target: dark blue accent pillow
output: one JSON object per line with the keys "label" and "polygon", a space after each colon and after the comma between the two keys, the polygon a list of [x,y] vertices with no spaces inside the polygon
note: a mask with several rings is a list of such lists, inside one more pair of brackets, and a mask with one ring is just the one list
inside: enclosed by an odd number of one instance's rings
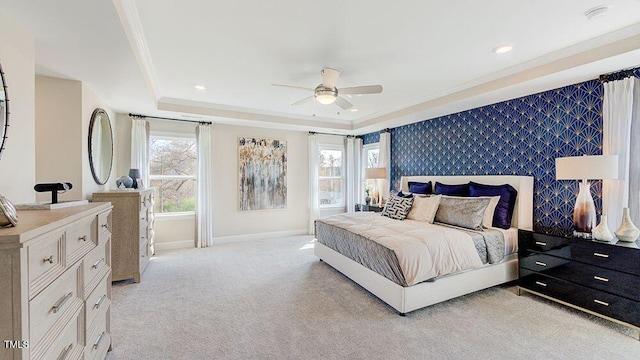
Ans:
{"label": "dark blue accent pillow", "polygon": [[510,228],[517,195],[517,190],[510,185],[506,184],[502,185],[488,185],[471,182],[469,184],[470,196],[474,197],[481,196],[500,196],[500,200],[499,200],[494,213],[493,222],[492,226],[506,229]]}
{"label": "dark blue accent pillow", "polygon": [[432,194],[432,186],[431,181],[427,182],[428,183],[419,182],[415,182],[409,181],[408,183],[409,191],[410,193],[419,194]]}
{"label": "dark blue accent pillow", "polygon": [[407,193],[409,194],[405,194],[401,191],[400,190],[397,194],[398,197],[407,198],[409,198],[413,197],[413,194]]}
{"label": "dark blue accent pillow", "polygon": [[459,196],[468,197],[470,192],[469,189],[469,184],[458,184],[452,185],[444,184],[437,182],[435,184],[435,194],[440,195]]}

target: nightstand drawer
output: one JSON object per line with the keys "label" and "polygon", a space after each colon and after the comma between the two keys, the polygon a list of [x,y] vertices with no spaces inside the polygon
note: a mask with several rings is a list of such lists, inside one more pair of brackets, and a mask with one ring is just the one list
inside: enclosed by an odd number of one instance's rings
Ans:
{"label": "nightstand drawer", "polygon": [[571,250],[572,258],[578,261],[610,269],[624,272],[640,276],[640,249],[628,248],[597,243],[592,241],[579,241],[571,244]]}
{"label": "nightstand drawer", "polygon": [[[640,302],[640,276],[637,276],[603,268],[542,254],[528,252],[528,256],[520,258],[520,267],[544,274],[552,277],[557,278],[614,294],[632,299]],[[527,271],[521,271],[522,274]]]}
{"label": "nightstand drawer", "polygon": [[571,238],[562,237],[535,233],[528,231],[519,230],[518,236],[519,242],[519,250],[530,250],[539,252],[543,252],[566,246],[572,242]]}

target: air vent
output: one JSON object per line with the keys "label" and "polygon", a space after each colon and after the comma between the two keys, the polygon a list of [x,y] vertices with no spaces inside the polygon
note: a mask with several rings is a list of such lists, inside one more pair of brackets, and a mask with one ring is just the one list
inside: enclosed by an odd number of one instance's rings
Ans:
{"label": "air vent", "polygon": [[585,16],[586,16],[588,20],[593,20],[601,17],[605,15],[611,9],[612,5],[601,5],[596,7],[595,7],[585,12]]}

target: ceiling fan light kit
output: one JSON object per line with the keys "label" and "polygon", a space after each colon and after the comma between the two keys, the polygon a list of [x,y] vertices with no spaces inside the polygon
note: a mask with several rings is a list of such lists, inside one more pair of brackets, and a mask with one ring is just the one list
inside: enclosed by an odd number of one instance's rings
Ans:
{"label": "ceiling fan light kit", "polygon": [[321,104],[326,105],[331,104],[335,102],[338,94],[338,90],[334,87],[333,89],[327,88],[321,85],[319,85],[314,91],[314,95],[317,101]]}

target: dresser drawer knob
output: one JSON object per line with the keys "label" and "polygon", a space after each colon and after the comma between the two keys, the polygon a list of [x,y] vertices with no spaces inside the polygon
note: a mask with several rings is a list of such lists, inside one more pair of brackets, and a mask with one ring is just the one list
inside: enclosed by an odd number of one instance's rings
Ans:
{"label": "dresser drawer knob", "polygon": [[101,227],[107,229],[108,229],[108,224],[106,223],[104,224],[102,224]]}
{"label": "dresser drawer knob", "polygon": [[538,261],[536,261],[535,264],[541,266],[546,267],[547,265],[546,263]]}
{"label": "dresser drawer knob", "polygon": [[104,301],[106,298],[106,294],[104,295],[102,295],[99,299],[94,305],[94,308],[98,309]]}
{"label": "dresser drawer knob", "polygon": [[87,240],[87,236],[85,235],[82,236],[77,239],[80,241],[85,241]]}
{"label": "dresser drawer knob", "polygon": [[609,258],[609,255],[607,254],[597,253],[593,253],[594,256],[605,258]]}
{"label": "dresser drawer knob", "polygon": [[63,350],[57,358],[57,360],[62,360],[66,359],[68,354],[71,350],[73,347],[73,343],[71,343]]}
{"label": "dresser drawer knob", "polygon": [[71,292],[62,297],[53,305],[51,309],[54,312],[52,313],[57,313],[62,307],[73,295],[73,293]]}
{"label": "dresser drawer knob", "polygon": [[539,281],[536,281],[535,283],[540,286],[547,287],[547,284]]}
{"label": "dresser drawer knob", "polygon": [[541,246],[547,246],[547,243],[545,242],[536,241],[535,244]]}
{"label": "dresser drawer knob", "polygon": [[600,305],[609,306],[609,303],[595,299],[594,298],[594,302],[600,304]]}
{"label": "dresser drawer knob", "polygon": [[54,262],[54,257],[55,256],[51,255],[48,257],[43,259],[43,263],[47,263],[47,262],[51,264],[55,263]]}
{"label": "dresser drawer knob", "polygon": [[93,345],[93,349],[96,350],[99,346],[99,345],[103,338],[105,334],[104,330],[96,339]]}
{"label": "dresser drawer knob", "polygon": [[97,269],[99,267],[100,263],[104,261],[105,259],[103,258],[97,261],[92,265],[92,269]]}
{"label": "dresser drawer knob", "polygon": [[600,281],[604,282],[608,282],[610,280],[607,278],[596,276],[593,277],[593,278]]}

